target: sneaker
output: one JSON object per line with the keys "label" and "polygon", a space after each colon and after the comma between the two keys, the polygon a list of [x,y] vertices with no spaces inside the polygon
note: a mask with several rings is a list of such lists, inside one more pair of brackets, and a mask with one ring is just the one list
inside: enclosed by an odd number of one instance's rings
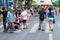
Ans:
{"label": "sneaker", "polygon": [[44,31],[44,29],[41,30]]}
{"label": "sneaker", "polygon": [[53,31],[53,29],[50,30]]}
{"label": "sneaker", "polygon": [[5,29],[3,32],[7,32]]}
{"label": "sneaker", "polygon": [[41,28],[38,28],[38,30],[41,30]]}

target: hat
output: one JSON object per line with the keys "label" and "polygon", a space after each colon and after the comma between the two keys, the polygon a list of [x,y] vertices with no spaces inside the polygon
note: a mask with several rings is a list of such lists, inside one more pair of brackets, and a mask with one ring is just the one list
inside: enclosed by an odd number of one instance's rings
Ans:
{"label": "hat", "polygon": [[13,7],[9,7],[9,10],[14,10],[14,8]]}

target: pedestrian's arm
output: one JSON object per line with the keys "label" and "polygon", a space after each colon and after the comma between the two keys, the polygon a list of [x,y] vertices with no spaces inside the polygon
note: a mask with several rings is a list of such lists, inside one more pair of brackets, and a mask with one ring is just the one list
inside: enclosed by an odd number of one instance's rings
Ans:
{"label": "pedestrian's arm", "polygon": [[9,22],[9,18],[10,16],[11,15],[7,14],[7,19]]}
{"label": "pedestrian's arm", "polygon": [[38,15],[38,18],[40,22],[40,15]]}

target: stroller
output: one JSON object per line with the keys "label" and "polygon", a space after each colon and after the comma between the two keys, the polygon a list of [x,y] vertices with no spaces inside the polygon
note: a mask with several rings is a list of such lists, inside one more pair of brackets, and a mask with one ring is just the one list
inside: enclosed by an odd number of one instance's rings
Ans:
{"label": "stroller", "polygon": [[20,16],[15,20],[17,21],[13,22],[13,25],[15,29],[20,29],[20,24],[22,21],[22,17]]}

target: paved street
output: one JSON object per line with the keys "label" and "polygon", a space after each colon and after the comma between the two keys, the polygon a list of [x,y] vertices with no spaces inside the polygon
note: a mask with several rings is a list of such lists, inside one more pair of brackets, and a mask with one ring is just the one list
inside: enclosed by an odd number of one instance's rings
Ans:
{"label": "paved street", "polygon": [[[2,32],[3,28],[0,24],[0,40],[60,40],[60,16],[55,16],[56,22],[54,27],[54,31],[52,32],[49,31],[48,23],[45,19],[45,31],[42,32],[41,30],[38,30],[38,24],[39,26],[38,17],[31,17],[31,20],[28,24],[28,29],[25,29],[11,34],[9,33],[4,33]],[[22,28],[22,25],[21,26]]]}

